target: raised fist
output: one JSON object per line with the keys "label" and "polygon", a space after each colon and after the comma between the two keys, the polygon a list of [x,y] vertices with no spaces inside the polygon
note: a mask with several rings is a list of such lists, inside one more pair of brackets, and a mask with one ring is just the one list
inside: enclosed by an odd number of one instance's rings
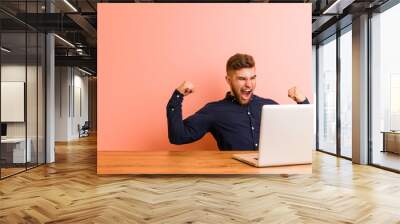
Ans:
{"label": "raised fist", "polygon": [[288,97],[292,99],[296,102],[298,103],[303,102],[306,98],[299,90],[296,86],[291,88],[288,91]]}
{"label": "raised fist", "polygon": [[182,94],[185,96],[186,96],[194,92],[194,86],[191,82],[187,81],[184,81],[181,85],[177,87],[177,90]]}

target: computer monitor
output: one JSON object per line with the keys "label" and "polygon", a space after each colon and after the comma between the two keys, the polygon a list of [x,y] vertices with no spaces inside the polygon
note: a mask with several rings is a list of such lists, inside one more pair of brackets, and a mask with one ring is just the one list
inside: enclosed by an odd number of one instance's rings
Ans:
{"label": "computer monitor", "polygon": [[7,124],[5,123],[1,123],[1,136],[7,136]]}

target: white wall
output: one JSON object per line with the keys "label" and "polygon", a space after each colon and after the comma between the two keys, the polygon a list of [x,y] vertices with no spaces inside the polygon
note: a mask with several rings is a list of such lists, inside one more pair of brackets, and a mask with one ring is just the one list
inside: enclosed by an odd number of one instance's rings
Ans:
{"label": "white wall", "polygon": [[86,76],[76,68],[68,67],[56,67],[55,102],[55,141],[67,141],[79,138],[78,128],[78,124],[83,125],[88,119],[88,77]]}
{"label": "white wall", "polygon": [[[14,64],[11,64],[7,65],[2,65],[1,68],[1,81],[18,81],[25,82],[26,69],[25,64],[23,65]],[[12,123],[7,123],[7,137],[25,137],[25,123],[23,122],[10,122]],[[28,71],[32,69],[32,67],[28,67]],[[3,111],[7,108],[2,108]]]}
{"label": "white wall", "polygon": [[70,69],[67,67],[56,67],[55,70],[55,141],[67,141],[68,139],[69,126],[68,122],[69,112],[69,97],[68,92],[69,94],[70,74]]}
{"label": "white wall", "polygon": [[[29,86],[36,86],[36,80],[32,77],[35,76],[36,78],[36,66],[29,66],[25,67],[25,65],[11,64],[6,64],[1,66],[1,81],[13,81],[26,82],[25,78],[26,74],[26,68],[27,70],[27,77],[29,82]],[[28,137],[30,137],[29,134],[34,132],[36,137],[36,124],[37,117],[36,113],[32,113],[32,111],[36,111],[37,104],[36,100],[36,87],[34,88],[27,88],[27,110],[28,128]],[[7,137],[25,137],[25,122],[7,122]],[[2,108],[2,110],[6,110],[6,108]],[[33,121],[35,124],[31,124]],[[29,128],[32,127],[32,130]]]}

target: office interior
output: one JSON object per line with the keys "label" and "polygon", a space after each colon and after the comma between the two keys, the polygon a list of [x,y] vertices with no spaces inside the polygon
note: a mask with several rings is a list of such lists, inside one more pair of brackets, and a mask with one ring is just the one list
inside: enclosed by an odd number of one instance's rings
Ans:
{"label": "office interior", "polygon": [[[95,177],[96,157],[97,82],[96,47],[97,3],[142,3],[146,4],[176,2],[144,0],[129,1],[97,0],[1,0],[0,5],[0,66],[1,95],[0,196],[16,194],[10,185],[17,183],[26,187],[55,178],[69,178],[70,183],[83,191],[87,188],[75,183],[88,184],[87,176]],[[323,188],[349,190],[348,185],[354,184],[351,179],[367,178],[366,184],[377,185],[370,176],[383,175],[382,179],[375,179],[389,194],[398,195],[400,186],[396,179],[400,170],[400,66],[398,59],[400,32],[397,27],[400,22],[400,3],[395,0],[286,0],[221,1],[186,1],[200,4],[215,2],[245,4],[282,3],[294,4],[307,3],[312,4],[312,49],[315,110],[315,153],[319,160],[313,164],[313,173],[328,183]],[[131,184],[144,184],[130,176],[117,177],[101,177],[89,184],[105,191],[115,182],[127,181]],[[325,215],[335,222],[356,222],[374,219],[371,214],[378,214],[379,210],[372,212],[372,205],[369,217],[350,218],[344,214]],[[384,223],[395,223],[400,220],[399,215],[393,212],[399,204],[394,203],[390,209],[385,207],[381,217]],[[322,178],[323,172],[348,180],[343,188],[338,187],[338,180],[330,182]],[[37,222],[56,220],[25,211],[14,215],[36,217]],[[12,211],[2,202],[0,214]],[[175,181],[185,187],[182,179],[175,177],[167,181]],[[367,192],[372,197],[380,198],[380,191],[374,195],[374,189]],[[136,221],[141,219],[114,211],[120,215]],[[111,213],[105,218],[98,222],[110,222]],[[251,177],[250,183],[258,183],[257,177]],[[156,176],[149,178],[153,181],[164,178]],[[231,222],[245,222],[236,217]],[[200,177],[203,183],[208,182],[207,177]],[[291,180],[298,181],[302,177],[296,176]],[[196,182],[195,177],[186,177],[191,181]],[[66,218],[78,220],[72,214]],[[272,176],[274,180],[287,177]],[[93,199],[81,197],[89,203]],[[54,196],[62,201],[63,195]],[[153,221],[163,222],[153,216]],[[226,177],[233,182],[235,177]],[[214,215],[209,218],[219,220]],[[185,219],[177,215],[180,221]],[[247,177],[237,177],[241,180]]]}

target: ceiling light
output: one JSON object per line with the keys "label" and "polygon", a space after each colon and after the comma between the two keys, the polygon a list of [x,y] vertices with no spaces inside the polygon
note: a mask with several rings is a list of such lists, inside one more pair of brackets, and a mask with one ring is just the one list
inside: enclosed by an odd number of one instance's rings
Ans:
{"label": "ceiling light", "polygon": [[65,39],[60,36],[56,34],[53,35],[68,45],[74,48],[75,48],[75,45],[74,45]]}
{"label": "ceiling light", "polygon": [[78,12],[78,10],[69,2],[67,1],[69,0],[64,0],[64,1],[74,12]]}
{"label": "ceiling light", "polygon": [[3,51],[7,53],[10,53],[12,51],[6,48],[2,47],[1,46],[1,51]]}
{"label": "ceiling light", "polygon": [[84,73],[89,75],[92,76],[93,74],[89,72],[78,67],[78,71],[79,70]]}
{"label": "ceiling light", "polygon": [[342,14],[344,9],[354,2],[356,0],[337,0],[326,9],[324,11],[322,14]]}

